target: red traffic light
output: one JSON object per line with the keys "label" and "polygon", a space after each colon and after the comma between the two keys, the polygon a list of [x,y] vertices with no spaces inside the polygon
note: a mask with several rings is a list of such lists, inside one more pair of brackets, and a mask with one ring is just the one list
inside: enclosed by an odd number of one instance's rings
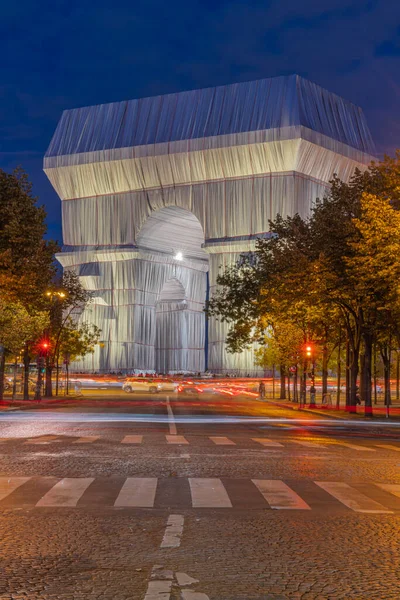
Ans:
{"label": "red traffic light", "polygon": [[309,344],[306,348],[306,355],[307,357],[311,357],[312,355],[312,346],[309,346]]}
{"label": "red traffic light", "polygon": [[39,343],[39,346],[42,352],[46,352],[48,351],[50,347],[50,343],[48,341],[44,340]]}

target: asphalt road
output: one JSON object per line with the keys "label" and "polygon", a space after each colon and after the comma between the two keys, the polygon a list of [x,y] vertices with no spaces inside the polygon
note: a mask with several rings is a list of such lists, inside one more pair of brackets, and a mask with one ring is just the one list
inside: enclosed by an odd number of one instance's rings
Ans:
{"label": "asphalt road", "polygon": [[68,407],[0,413],[0,536],[0,599],[73,600],[238,600],[329,599],[380,600],[400,598],[400,474],[400,429],[394,424],[333,419],[284,409],[244,398],[160,396],[102,397],[85,397]]}

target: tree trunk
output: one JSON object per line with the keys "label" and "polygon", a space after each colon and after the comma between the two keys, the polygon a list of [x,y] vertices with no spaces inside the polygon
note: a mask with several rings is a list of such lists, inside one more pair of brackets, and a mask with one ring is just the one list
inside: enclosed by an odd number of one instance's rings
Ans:
{"label": "tree trunk", "polygon": [[322,350],[322,397],[324,398],[328,391],[328,348],[325,343]]}
{"label": "tree trunk", "polygon": [[293,380],[293,399],[295,403],[298,403],[299,398],[298,397],[298,368],[296,364],[296,369],[294,373]]}
{"label": "tree trunk", "polygon": [[44,363],[44,361],[42,357],[38,357],[37,360],[37,366],[38,370],[37,377],[35,393],[34,398],[35,400],[40,401],[42,398],[42,381],[43,383],[42,371]]}
{"label": "tree trunk", "polygon": [[357,348],[357,350],[351,349],[350,354],[350,388],[349,405],[348,409],[350,413],[356,413],[356,407],[357,385],[357,379],[359,371],[359,352]]}
{"label": "tree trunk", "polygon": [[4,346],[0,351],[0,400],[4,400],[4,386],[5,366],[5,359],[6,361]]}
{"label": "tree trunk", "polygon": [[350,389],[351,385],[350,380],[350,346],[348,338],[347,337],[346,344],[346,383],[345,396],[346,410],[349,410],[350,404]]}
{"label": "tree trunk", "polygon": [[341,330],[339,330],[338,352],[337,369],[337,382],[336,403],[336,409],[339,410],[340,408],[341,383]]}
{"label": "tree trunk", "polygon": [[280,399],[286,399],[286,376],[285,367],[282,365],[280,365]]}
{"label": "tree trunk", "polygon": [[364,400],[365,412],[365,416],[372,416],[373,413],[372,408],[372,362],[373,340],[373,336],[369,333],[364,333],[363,337],[364,347],[364,355],[363,384],[363,394],[362,399]]}
{"label": "tree trunk", "polygon": [[18,363],[18,359],[16,358],[14,363],[13,376],[12,398],[13,401],[16,400],[17,388],[17,375]]}
{"label": "tree trunk", "polygon": [[70,394],[69,393],[69,363],[67,360],[66,365],[66,395]]}
{"label": "tree trunk", "polygon": [[59,353],[57,353],[56,362],[56,388],[55,393],[56,397],[58,396],[59,388]]}
{"label": "tree trunk", "polygon": [[290,375],[288,372],[287,379],[287,387],[288,399],[289,403],[291,401],[291,397],[290,382]]}
{"label": "tree trunk", "polygon": [[272,378],[272,398],[274,401],[275,397],[275,365],[273,365]]}
{"label": "tree trunk", "polygon": [[397,349],[396,356],[396,400],[398,401],[400,397],[400,355],[398,350]]}
{"label": "tree trunk", "polygon": [[30,357],[27,344],[25,346],[23,358],[24,367],[23,390],[23,399],[25,400],[29,400],[29,375]]}
{"label": "tree trunk", "polygon": [[390,349],[388,345],[381,348],[381,354],[383,363],[384,371],[384,398],[385,406],[389,407],[391,403],[390,376],[390,370],[391,356]]}
{"label": "tree trunk", "polygon": [[45,385],[45,397],[50,399],[53,395],[52,390],[52,377],[53,365],[50,357],[46,357],[46,369],[45,376],[46,374]]}
{"label": "tree trunk", "polygon": [[375,406],[377,403],[377,345],[375,341],[373,350],[374,360],[373,380],[374,398],[374,402]]}

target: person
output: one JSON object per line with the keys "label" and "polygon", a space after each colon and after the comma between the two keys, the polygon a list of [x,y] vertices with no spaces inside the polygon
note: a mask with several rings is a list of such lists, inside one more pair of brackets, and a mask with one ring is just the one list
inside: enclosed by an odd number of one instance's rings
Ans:
{"label": "person", "polygon": [[265,384],[262,380],[259,385],[259,395],[262,400],[265,399],[265,393],[266,391]]}
{"label": "person", "polygon": [[310,390],[310,404],[315,404],[316,389],[314,385],[311,385]]}
{"label": "person", "polygon": [[356,390],[356,405],[361,405],[361,399],[360,395],[359,388],[357,385]]}

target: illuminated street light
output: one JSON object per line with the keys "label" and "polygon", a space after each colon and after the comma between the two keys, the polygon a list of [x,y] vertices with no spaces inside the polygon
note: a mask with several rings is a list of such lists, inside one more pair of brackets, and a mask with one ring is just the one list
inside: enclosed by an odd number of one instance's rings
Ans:
{"label": "illuminated street light", "polygon": [[182,252],[178,251],[174,257],[175,260],[181,261],[183,260],[183,256]]}

